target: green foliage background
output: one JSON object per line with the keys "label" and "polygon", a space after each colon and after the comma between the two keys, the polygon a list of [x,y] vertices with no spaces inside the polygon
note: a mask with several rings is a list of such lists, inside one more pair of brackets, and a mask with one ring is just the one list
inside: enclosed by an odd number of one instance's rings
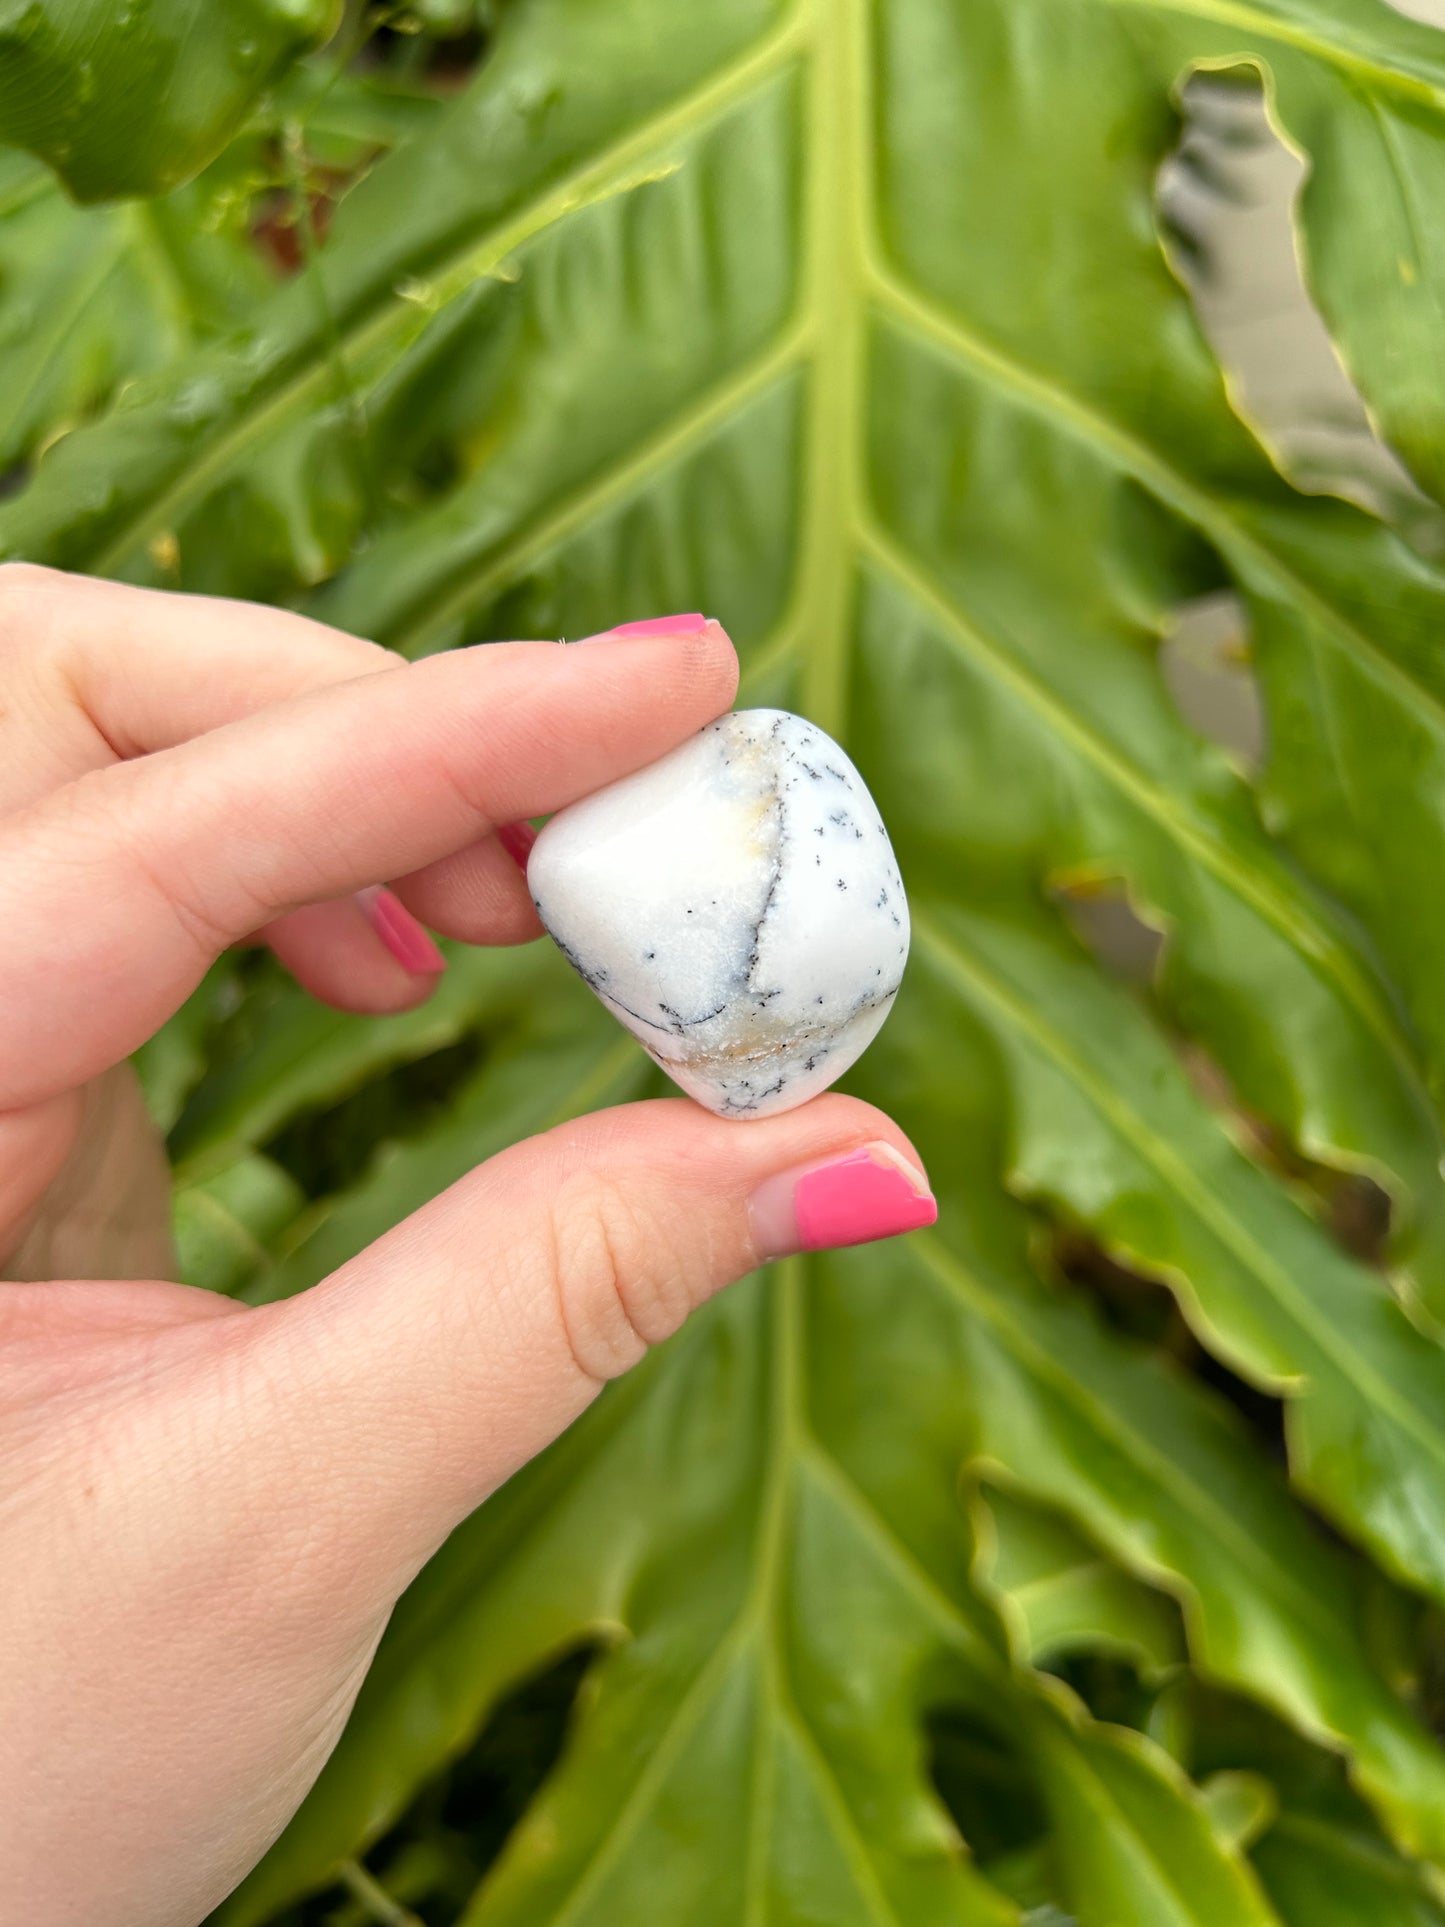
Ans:
{"label": "green foliage background", "polygon": [[[940,1225],[900,1246],[786,1265],[725,1295],[460,1530],[402,1601],[339,1750],[291,1829],[217,1917],[218,1927],[403,1919],[481,1927],[792,1926],[1442,1927],[1445,1855],[1445,1184],[1441,1175],[1445,1042],[1445,577],[1418,512],[1404,533],[1338,498],[1296,492],[1233,408],[1162,235],[1155,194],[1191,71],[1252,72],[1309,171],[1297,218],[1309,287],[1375,421],[1428,498],[1445,502],[1445,38],[1372,0],[533,0],[343,21],[331,47],[296,60],[326,8],[118,9],[48,0],[0,20],[0,122],[98,205],[73,205],[37,158],[0,154],[0,550],[129,579],[286,601],[415,655],[497,635],[572,634],[671,608],[705,607],[739,640],[747,700],[795,705],[846,741],[890,821],[915,910],[915,954],[898,1010],[851,1085],[893,1108],[928,1156]],[[144,1057],[144,1077],[174,1148],[178,1236],[192,1281],[260,1300],[300,1290],[499,1144],[652,1086],[647,1064],[554,956],[460,953],[428,1010],[370,1026],[311,1007],[263,962],[226,962]],[[1159,665],[1178,606],[1218,588],[1240,598],[1267,721],[1267,757],[1251,772],[1181,720]],[[1086,943],[1077,905],[1114,891],[1167,936],[1157,971],[1125,982]],[[1388,1236],[1350,1235],[1354,1204],[1384,1192]]]}

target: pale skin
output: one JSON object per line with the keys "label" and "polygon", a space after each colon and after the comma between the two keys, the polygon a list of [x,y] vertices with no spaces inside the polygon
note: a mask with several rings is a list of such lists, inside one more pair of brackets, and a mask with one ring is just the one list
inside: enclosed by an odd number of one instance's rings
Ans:
{"label": "pale skin", "polygon": [[[221,1899],[280,1832],[334,1745],[396,1597],[451,1529],[703,1301],[760,1261],[751,1199],[777,1175],[868,1143],[915,1157],[896,1125],[858,1101],[833,1094],[765,1122],[723,1122],[682,1099],[621,1107],[524,1142],[485,1163],[308,1294],[257,1309],[155,1277],[0,1283],[0,1892],[16,1918],[55,1927],[192,1927]],[[520,943],[540,934],[521,874],[493,831],[552,810],[659,756],[732,705],[738,667],[716,624],[693,636],[499,644],[408,665],[370,645],[282,611],[146,592],[8,564],[0,586],[0,1279],[32,1278],[24,1254],[86,1247],[61,1221],[82,1208],[87,1095],[167,1019],[226,947],[260,937],[312,993],[348,1011],[389,1013],[422,1001],[437,979],[397,960],[353,894],[385,882],[427,928],[469,944]]]}

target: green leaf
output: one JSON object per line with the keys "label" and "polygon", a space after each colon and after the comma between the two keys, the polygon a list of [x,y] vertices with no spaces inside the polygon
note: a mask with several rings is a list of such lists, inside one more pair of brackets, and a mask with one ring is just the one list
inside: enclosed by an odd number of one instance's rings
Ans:
{"label": "green leaf", "polygon": [[224,327],[271,286],[260,260],[236,232],[235,210],[219,207],[219,182],[197,183],[161,200],[100,208],[76,208],[36,161],[0,151],[0,364],[6,374],[0,408],[0,463],[9,469],[110,402],[125,381],[167,366],[196,343]]}
{"label": "green leaf", "polygon": [[[918,953],[897,1012],[854,1083],[890,1106],[927,1155],[944,1209],[938,1232],[905,1246],[790,1266],[715,1305],[464,1527],[402,1601],[341,1745],[297,1820],[222,1917],[257,1923],[376,1841],[468,1746],[503,1693],[566,1651],[595,1651],[563,1757],[469,1904],[471,1923],[1005,1921],[1037,1903],[1096,1926],[1269,1922],[1310,1899],[1285,1845],[1298,1798],[1252,1757],[1172,1763],[1158,1742],[1099,1722],[1032,1661],[1128,1645],[1163,1656],[1170,1598],[1182,1609],[1190,1682],[1224,1682],[1333,1753],[1386,1832],[1349,1810],[1391,1870],[1445,1851],[1445,1753],[1427,1726],[1429,1647],[1405,1595],[1445,1593],[1444,1307],[1445,833],[1445,573],[1383,521],[1289,488],[1238,418],[1156,234],[1155,177],[1178,137],[1177,89],[1196,66],[1254,65],[1313,171],[1301,215],[1313,284],[1365,398],[1427,489],[1441,481],[1427,352],[1443,247],[1419,211],[1445,201],[1445,41],[1366,0],[514,0],[474,81],[352,186],[308,272],[54,444],[0,517],[0,550],[124,575],[289,599],[412,655],[503,634],[578,634],[667,608],[707,607],[738,636],[750,694],[796,705],[845,739],[883,804],[917,910]],[[263,1299],[304,1288],[490,1149],[577,1108],[650,1089],[638,1056],[552,961],[457,963],[434,1008],[364,1031],[253,986],[176,1128],[188,1184],[210,1191],[267,1159],[308,1191],[304,1208],[264,1227],[242,1290]],[[1266,709],[1268,760],[1254,777],[1180,719],[1157,659],[1181,603],[1221,588],[1240,598]],[[1028,1838],[989,1839],[986,1769],[952,1820],[930,1779],[925,1734],[946,1713],[986,1733],[1039,1820]],[[1061,898],[1114,883],[1165,938],[1156,978],[1126,994],[1071,936]],[[1377,1178],[1393,1210],[1380,1267],[1339,1250],[1300,1175],[1323,1167]],[[1130,1270],[1149,1316],[1171,1292],[1187,1317],[1126,1339],[1050,1260],[1063,1232]],[[974,1544],[959,1485],[1007,1490],[1019,1566]],[[478,1058],[439,1108],[408,1107],[406,1078],[477,1033]],[[346,1137],[371,1102],[361,1158],[312,1157],[308,1133]],[[1406,1652],[1384,1661],[1371,1614],[1382,1597]],[[1284,1405],[1289,1464],[1274,1456],[1269,1400]],[[1030,1619],[1028,1565],[1058,1581]]]}
{"label": "green leaf", "polygon": [[1179,1663],[1184,1651],[1179,1615],[1168,1597],[1135,1579],[1060,1518],[1024,1502],[1006,1490],[986,1488],[970,1510],[979,1553],[973,1576],[975,1583],[994,1603],[1009,1630],[1012,1649],[1023,1660],[1040,1663],[1077,1649],[1115,1648],[1144,1666],[1161,1671]]}
{"label": "green leaf", "polygon": [[328,1107],[389,1068],[424,1057],[487,1025],[506,1025],[537,981],[566,982],[553,960],[534,951],[465,949],[448,947],[448,968],[432,998],[417,1009],[372,1023],[323,1008],[292,987],[282,991],[262,1012],[252,1014],[230,1062],[215,1065],[176,1123],[171,1144],[183,1177],[202,1172],[264,1142],[281,1124],[305,1110]]}
{"label": "green leaf", "polygon": [[1275,1809],[1261,1834],[1251,1843],[1251,1858],[1285,1927],[1353,1927],[1364,1921],[1384,1927],[1440,1927],[1445,1918],[1438,1874],[1395,1853],[1343,1782],[1338,1764],[1240,1704],[1194,1691],[1189,1718],[1192,1736],[1187,1751],[1208,1774],[1205,1792],[1221,1781],[1249,1780],[1270,1788]]}
{"label": "green leaf", "polygon": [[[809,658],[811,707],[836,709],[854,621],[853,675],[867,705],[877,679],[989,712],[993,767],[922,758],[908,820],[936,829],[987,784],[988,815],[964,819],[972,864],[1124,874],[1171,928],[1165,999],[1219,1054],[1241,1095],[1314,1153],[1393,1173],[1405,1228],[1429,1224],[1427,1293],[1439,1278],[1440,1142],[1424,1063],[1366,952],[1263,834],[1246,786],[1178,723],[1148,655],[1172,603],[1208,575],[1232,577],[1251,608],[1265,678],[1280,664],[1271,797],[1301,781],[1329,824],[1298,836],[1354,898],[1380,879],[1379,849],[1431,847],[1428,785],[1390,799],[1392,835],[1357,815],[1378,793],[1282,724],[1321,673],[1364,682],[1395,730],[1429,727],[1418,684],[1444,600],[1440,579],[1365,515],[1292,496],[1236,422],[1147,227],[1153,171],[1167,144],[1166,90],[1190,57],[1218,57],[1213,28],[1197,22],[1198,49],[1169,38],[1151,8],[1070,1],[1057,34],[1014,50],[981,8],[965,41],[936,48],[936,0],[901,0],[837,33],[815,32],[808,9],[753,3],[656,27],[645,71],[628,58],[648,9],[568,23],[522,8],[470,96],[349,196],[321,264],[326,302],[290,289],[261,317],[246,355],[196,360],[87,436],[71,437],[0,524],[8,548],[107,569],[143,567],[146,544],[179,529],[182,570],[193,565],[186,504],[204,519],[209,490],[275,487],[256,451],[310,421],[343,375],[368,411],[434,313],[475,290],[494,423],[476,479],[411,517],[349,572],[322,609],[412,651],[502,621],[577,634],[603,603],[703,593],[742,635]],[[1106,287],[1131,316],[1130,355],[1169,370],[1169,410],[1144,412],[1103,304],[1032,301],[1029,237],[1048,235],[1060,289]],[[1384,910],[1371,921],[1394,950],[1426,1031],[1437,957],[1417,915],[1403,949]],[[953,111],[972,74],[1019,59],[1031,84],[966,114]],[[1371,74],[1386,92],[1419,31],[1372,18]],[[965,475],[946,542],[925,507],[950,485],[918,452],[959,450]],[[1030,157],[987,195],[959,197],[991,141]],[[638,260],[648,272],[595,276],[582,328],[558,304],[592,264]],[[696,246],[706,202],[721,242],[708,266]],[[1325,42],[1321,87],[1354,69]],[[858,103],[881,74],[878,138]],[[1042,759],[1049,782],[1018,783],[1018,761]],[[797,456],[819,486],[789,493]],[[988,262],[958,283],[958,260]]]}
{"label": "green leaf", "polygon": [[[1152,1746],[1089,1721],[1067,1695],[1012,1678],[987,1611],[968,1596],[966,1525],[952,1498],[946,1449],[893,1468],[911,1494],[908,1522],[895,1528],[869,1436],[878,1419],[856,1400],[841,1404],[842,1360],[820,1374],[813,1343],[837,1352],[843,1321],[828,1317],[853,1268],[845,1262],[804,1283],[796,1268],[738,1290],[607,1396],[558,1446],[456,1535],[399,1607],[350,1726],[303,1817],[219,1919],[243,1927],[386,1826],[411,1788],[469,1739],[502,1685],[584,1636],[603,1642],[562,1770],[531,1812],[466,1918],[475,1923],[665,1918],[705,1902],[723,1920],[761,1909],[828,1907],[838,1921],[1000,1921],[1014,1915],[962,1861],[946,1818],[922,1785],[915,1709],[923,1697],[976,1707],[1014,1733],[1055,1822],[1063,1888],[1084,1921],[1265,1924],[1273,1918],[1239,1861],[1215,1834],[1202,1801]],[[940,1445],[960,1423],[928,1318],[894,1341],[917,1368],[913,1394]],[[874,1337],[866,1320],[845,1339],[851,1380],[877,1368],[853,1349]]]}
{"label": "green leaf", "polygon": [[101,0],[11,0],[0,13],[0,140],[28,149],[52,165],[80,201],[162,192],[192,176],[216,155],[275,76],[305,48],[322,38],[336,19],[336,0],[227,0],[225,7],[207,7],[202,0],[126,0],[118,7]]}
{"label": "green leaf", "polygon": [[1288,1812],[1280,1816],[1254,1850],[1253,1859],[1281,1919],[1291,1927],[1352,1927],[1367,1920],[1374,1927],[1441,1927],[1445,1912],[1420,1871],[1396,1855],[1373,1833],[1302,1813]]}
{"label": "green leaf", "polygon": [[1411,1325],[1376,1277],[1344,1256],[1301,1209],[1243,1156],[1135,1005],[1048,932],[949,911],[917,922],[925,961],[980,1012],[1008,1056],[1014,1089],[1009,1184],[1022,1195],[1044,1199],[1088,1225],[1108,1250],[1171,1282],[1205,1342],[1252,1382],[1286,1396],[1292,1471],[1300,1484],[1344,1526],[1360,1534],[1389,1567],[1445,1599],[1445,1352]]}
{"label": "green leaf", "polygon": [[240,1290],[268,1261],[267,1245],[284,1231],[305,1205],[305,1194],[288,1175],[265,1157],[243,1157],[201,1182],[179,1188],[174,1199],[173,1224],[181,1279],[188,1283],[227,1294]]}

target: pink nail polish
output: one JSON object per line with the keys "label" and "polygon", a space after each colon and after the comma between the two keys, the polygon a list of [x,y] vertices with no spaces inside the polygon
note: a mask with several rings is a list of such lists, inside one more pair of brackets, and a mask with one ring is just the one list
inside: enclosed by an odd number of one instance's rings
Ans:
{"label": "pink nail polish", "polygon": [[445,958],[423,927],[387,888],[375,887],[357,893],[356,900],[387,950],[406,970],[415,975],[438,975],[447,968]]}
{"label": "pink nail polish", "polygon": [[754,1243],[761,1257],[778,1257],[797,1252],[838,1248],[889,1238],[936,1222],[937,1206],[924,1174],[888,1144],[873,1143],[833,1158],[769,1177],[749,1202]]}
{"label": "pink nail polish", "polygon": [[500,825],[495,832],[497,839],[525,876],[529,857],[538,833],[528,821]]}
{"label": "pink nail polish", "polygon": [[707,625],[707,619],[702,613],[685,613],[638,621],[617,626],[605,633],[607,639],[641,639],[700,634]]}

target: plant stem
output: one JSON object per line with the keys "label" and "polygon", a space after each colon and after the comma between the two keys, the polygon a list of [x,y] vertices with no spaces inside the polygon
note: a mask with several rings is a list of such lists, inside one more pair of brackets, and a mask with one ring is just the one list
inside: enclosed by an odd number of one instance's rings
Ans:
{"label": "plant stem", "polygon": [[343,1863],[339,1878],[354,1899],[367,1911],[369,1918],[381,1927],[425,1927],[420,1918],[391,1897],[361,1863],[353,1860]]}

